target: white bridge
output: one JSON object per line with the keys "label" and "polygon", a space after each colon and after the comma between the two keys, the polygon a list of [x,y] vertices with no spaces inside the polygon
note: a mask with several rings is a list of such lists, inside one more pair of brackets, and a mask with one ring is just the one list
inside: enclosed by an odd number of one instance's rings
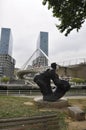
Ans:
{"label": "white bridge", "polygon": [[[40,51],[46,58],[51,65],[52,62],[48,56],[39,48],[40,49],[36,49],[29,59],[25,62],[25,64],[20,68],[22,69],[18,71],[17,74],[18,77],[21,78],[25,79],[27,83],[28,82],[30,85],[34,86],[34,84],[33,80],[32,80],[35,74],[43,71],[48,68],[49,68],[49,66],[45,66],[35,67],[29,67],[31,68],[28,67],[29,63],[32,58],[37,52],[38,51]],[[61,66],[65,67],[75,65],[82,64],[86,64],[86,58],[72,58],[72,59],[61,61],[55,61],[59,67],[60,66]]]}

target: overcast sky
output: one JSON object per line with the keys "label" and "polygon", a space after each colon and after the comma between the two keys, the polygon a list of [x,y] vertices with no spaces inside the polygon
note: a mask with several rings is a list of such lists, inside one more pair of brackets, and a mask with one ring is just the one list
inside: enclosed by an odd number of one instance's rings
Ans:
{"label": "overcast sky", "polygon": [[66,60],[73,58],[86,58],[86,34],[86,23],[84,23],[82,27],[78,33],[76,31],[72,31],[67,38],[66,36],[65,38],[64,34],[61,34],[55,25],[59,21],[55,18],[53,18],[52,13],[51,11],[47,9],[47,6],[43,6],[42,4],[42,0],[0,0],[0,28],[4,27],[7,28],[11,28],[13,37],[13,57],[16,61],[16,67],[21,67],[31,56],[36,49],[37,40],[39,35],[39,33],[40,31],[49,32],[49,57],[52,63],[53,62],[57,62]]}

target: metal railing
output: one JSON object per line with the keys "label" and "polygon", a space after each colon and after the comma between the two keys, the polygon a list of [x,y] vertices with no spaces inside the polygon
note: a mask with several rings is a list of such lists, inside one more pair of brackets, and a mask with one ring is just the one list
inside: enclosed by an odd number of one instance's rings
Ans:
{"label": "metal railing", "polygon": [[[7,95],[11,96],[9,95],[16,96],[33,96],[42,95],[40,91],[41,90],[36,90],[32,89],[34,90],[0,90],[0,95],[6,95],[9,96]],[[86,89],[71,89],[64,95],[67,96],[80,96],[78,95],[82,96],[86,96]]]}
{"label": "metal railing", "polygon": [[11,95],[16,95],[20,96],[21,95],[28,96],[37,95],[41,95],[40,91],[38,90],[0,90],[0,95],[8,95],[6,96]]}

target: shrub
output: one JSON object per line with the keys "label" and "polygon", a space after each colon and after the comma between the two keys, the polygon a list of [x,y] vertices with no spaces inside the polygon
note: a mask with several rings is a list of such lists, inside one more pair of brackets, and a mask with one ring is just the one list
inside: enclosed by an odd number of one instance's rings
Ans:
{"label": "shrub", "polygon": [[11,80],[10,79],[9,77],[2,77],[1,79],[1,83],[2,82],[6,83]]}
{"label": "shrub", "polygon": [[86,80],[85,79],[77,78],[73,78],[69,81],[71,82],[80,83],[86,83]]}

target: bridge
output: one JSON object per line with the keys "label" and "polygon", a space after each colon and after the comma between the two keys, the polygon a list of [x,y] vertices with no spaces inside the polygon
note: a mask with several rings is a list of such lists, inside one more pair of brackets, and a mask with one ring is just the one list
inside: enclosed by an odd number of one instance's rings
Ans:
{"label": "bridge", "polygon": [[49,61],[48,62],[52,63],[51,62],[48,56],[39,48],[35,50],[31,56],[24,64],[21,68],[17,73],[18,78],[23,79],[25,79],[26,82],[33,86],[34,86],[35,83],[33,82],[33,78],[35,74],[43,71],[48,68],[50,67],[47,66],[33,67],[34,66],[28,67],[29,63],[32,58],[38,51],[41,52],[44,57],[47,57],[45,58]]}
{"label": "bridge", "polygon": [[[45,67],[47,66],[44,67],[43,66],[39,67],[35,67],[29,68],[25,70],[20,70],[17,72],[17,76],[21,79],[23,79],[25,82],[25,86],[27,83],[29,87],[30,86],[32,88],[38,88],[37,84],[35,84],[35,82],[33,80],[34,75],[37,73],[39,73],[43,71],[48,68],[49,68],[49,66]],[[80,64],[76,64],[69,67],[68,69],[72,68],[71,72],[72,71],[73,74],[73,70],[75,74],[77,69],[79,75],[81,76],[82,72],[81,73],[82,68],[85,75],[85,76],[84,76],[86,80],[86,66],[85,62],[82,63],[82,61],[80,66]],[[78,84],[78,87],[77,86],[77,85],[73,85],[72,86],[74,89],[76,86],[78,88],[79,86],[79,88],[84,87],[84,85],[86,89],[86,85],[86,84],[81,85],[83,84],[80,85],[80,86]],[[61,67],[59,68],[58,72],[63,70],[60,70],[63,69],[64,73],[65,71],[65,66],[62,66],[62,68]],[[86,95],[86,92],[83,88],[83,94],[80,93],[82,95]],[[77,95],[78,93],[79,95],[79,91],[77,92],[75,92],[75,88],[74,91]],[[53,86],[55,85],[52,83],[52,88],[55,88]],[[30,90],[27,91],[26,89],[26,93],[30,93],[28,92]],[[33,92],[31,91],[30,91],[31,94]],[[20,95],[20,91],[19,89],[19,93]],[[7,94],[8,96],[8,92],[7,90]],[[9,86],[9,84],[6,85]],[[84,77],[79,77],[82,78]],[[63,78],[65,78],[64,76]],[[12,84],[11,85],[12,87]],[[14,84],[13,85],[14,87]]]}
{"label": "bridge", "polygon": [[[29,64],[29,62],[32,56],[25,62],[25,63],[17,73],[18,77],[23,78],[23,75],[31,73],[34,74],[38,72],[41,72],[47,69],[48,68],[50,68],[50,66],[45,66],[35,67],[31,66],[30,68],[26,66],[30,65]],[[72,58],[72,59],[61,61],[56,62],[58,66],[66,67],[71,66],[72,67],[73,66],[77,66],[81,64],[86,64],[86,58]],[[47,56],[46,57],[50,63],[52,63]]]}
{"label": "bridge", "polygon": [[[46,66],[34,67],[33,66],[29,67],[28,66],[32,58],[38,51],[42,53],[43,56],[44,54],[44,58],[45,56],[48,61],[50,65],[52,62],[48,56],[39,48],[35,50],[29,59],[25,62],[21,68],[17,73],[18,78],[23,79],[31,85],[34,86],[33,78],[36,73],[39,73],[47,69],[48,68],[50,68],[50,66]],[[64,68],[66,68],[70,66],[71,68],[75,66],[79,66],[79,64],[83,64],[86,65],[86,58],[84,57],[85,58],[82,57],[80,58],[72,58],[67,60],[61,61],[60,60],[56,61],[54,62],[56,62],[58,66],[60,66]]]}

